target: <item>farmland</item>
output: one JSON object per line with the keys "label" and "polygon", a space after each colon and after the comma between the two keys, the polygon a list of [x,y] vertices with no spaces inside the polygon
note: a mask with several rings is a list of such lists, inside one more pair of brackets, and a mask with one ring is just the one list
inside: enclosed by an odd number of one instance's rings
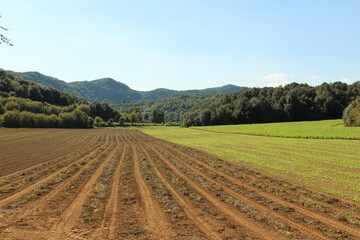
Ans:
{"label": "farmland", "polygon": [[1,129],[0,194],[0,239],[7,239],[356,239],[360,234],[360,207],[358,203],[309,189],[293,183],[269,176],[244,165],[228,161],[195,149],[154,138],[135,130],[103,129],[79,130],[55,130]]}
{"label": "farmland", "polygon": [[[184,145],[193,147],[242,164],[284,179],[297,182],[312,188],[352,199],[353,200],[360,201],[359,195],[360,191],[360,157],[359,153],[360,141],[356,140],[321,139],[314,139],[294,138],[295,134],[290,138],[257,136],[251,135],[257,133],[264,134],[260,131],[264,126],[268,126],[264,131],[270,132],[275,130],[277,125],[297,125],[299,130],[292,130],[288,126],[289,132],[302,132],[303,136],[311,136],[312,133],[316,134],[320,134],[328,131],[331,127],[328,123],[333,121],[307,122],[309,131],[305,131],[302,123],[264,124],[224,126],[184,128],[169,128],[152,127],[142,129],[146,133],[165,140]],[[227,129],[244,129],[250,134],[241,134],[225,133]],[[322,127],[327,131],[316,130],[316,125],[324,125],[324,122],[327,127]],[[346,128],[336,125],[335,129],[351,129],[358,130],[360,129]],[[281,130],[283,134],[287,130]]]}
{"label": "farmland", "polygon": [[344,127],[344,123],[343,120],[324,120],[320,121],[291,122],[277,123],[253,124],[228,125],[200,127],[193,127],[196,129],[207,131],[224,133],[245,134],[259,136],[284,137],[293,138],[303,138],[326,139],[341,139],[360,140],[360,128],[354,127]]}

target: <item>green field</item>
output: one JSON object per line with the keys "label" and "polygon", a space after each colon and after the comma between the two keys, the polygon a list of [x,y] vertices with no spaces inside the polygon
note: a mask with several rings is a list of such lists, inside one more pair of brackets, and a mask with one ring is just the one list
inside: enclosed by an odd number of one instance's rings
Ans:
{"label": "green field", "polygon": [[192,127],[195,129],[215,132],[226,133],[245,134],[263,136],[301,138],[331,139],[353,139],[360,140],[360,128],[356,127],[344,127],[343,120],[325,120],[321,121],[316,121],[294,122],[276,123],[254,124],[228,125],[215,126],[197,127]]}
{"label": "green field", "polygon": [[[220,126],[218,127],[206,127],[207,131],[201,131],[197,128],[161,127],[146,127],[140,129],[145,133],[172,142],[196,148],[245,165],[262,171],[294,182],[298,182],[307,186],[354,200],[360,201],[360,141],[356,140],[322,139],[284,138],[259,136],[214,132],[222,128],[232,127],[236,126]],[[312,132],[303,132],[303,136],[318,136],[323,130],[313,131],[316,125],[322,125],[325,123],[338,123],[338,120],[330,121],[313,122],[313,127],[309,127]],[[247,134],[255,134],[252,130],[254,125],[243,125],[238,127],[246,130]],[[278,127],[278,124],[260,124],[267,125],[270,129]],[[292,132],[290,127],[288,127],[288,133],[294,133],[301,130],[297,127]],[[339,127],[334,127],[337,129],[347,130],[347,128]],[[256,134],[262,133],[257,128]],[[290,123],[286,126],[290,126],[297,123]],[[339,130],[336,135],[342,135]]]}

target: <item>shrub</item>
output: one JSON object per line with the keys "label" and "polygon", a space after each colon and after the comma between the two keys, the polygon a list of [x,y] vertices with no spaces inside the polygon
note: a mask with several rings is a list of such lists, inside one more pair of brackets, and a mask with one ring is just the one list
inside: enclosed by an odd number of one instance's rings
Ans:
{"label": "shrub", "polygon": [[98,127],[103,126],[105,124],[103,119],[101,117],[97,116],[96,116],[94,120],[94,125]]}
{"label": "shrub", "polygon": [[3,121],[3,126],[6,127],[13,127],[17,128],[21,126],[21,123],[19,113],[18,111],[8,111],[2,115]]}
{"label": "shrub", "polygon": [[345,109],[343,113],[343,119],[345,126],[360,126],[360,98],[357,99],[349,104]]}
{"label": "shrub", "polygon": [[13,101],[10,101],[5,104],[5,108],[7,111],[20,110],[20,107],[18,103]]}

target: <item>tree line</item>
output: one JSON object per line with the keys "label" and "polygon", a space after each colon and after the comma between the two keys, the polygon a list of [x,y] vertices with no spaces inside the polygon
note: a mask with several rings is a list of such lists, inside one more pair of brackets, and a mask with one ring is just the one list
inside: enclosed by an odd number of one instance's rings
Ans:
{"label": "tree line", "polygon": [[73,94],[62,92],[53,88],[40,86],[40,85],[36,83],[31,81],[25,80],[10,73],[0,68],[0,96],[5,97],[9,97],[13,96],[21,98],[26,98],[30,99],[34,101],[44,102],[55,105],[60,106],[67,106],[73,104],[86,104],[88,103],[86,99],[80,98]]}
{"label": "tree line", "polygon": [[57,128],[61,127],[68,128],[92,128],[96,123],[100,123],[104,126],[108,126],[110,121],[112,123],[119,121],[122,116],[120,112],[114,109],[107,104],[98,102],[88,103],[85,99],[79,98],[73,94],[65,93],[49,87],[43,87],[34,82],[25,80],[10,73],[0,69],[0,126],[9,127],[52,127]]}
{"label": "tree line", "polygon": [[[127,113],[133,115],[141,112],[142,116],[144,122],[149,121],[157,122],[176,123],[180,123],[181,115],[193,108],[193,109],[201,107],[202,104],[212,102],[221,97],[224,94],[216,93],[197,93],[195,94],[184,94],[178,95],[156,100],[134,101],[123,101],[117,104],[111,104],[111,106],[119,110],[123,113]],[[155,115],[154,111],[159,110],[163,115],[162,119],[158,119]]]}
{"label": "tree line", "polygon": [[0,127],[13,127],[36,128],[42,127],[51,128],[84,128],[118,126],[122,126],[126,123],[149,122],[160,123],[165,122],[164,111],[154,108],[149,114],[137,108],[131,113],[122,113],[106,103],[95,102],[91,103],[84,99],[80,98],[75,95],[67,93],[48,87],[44,87],[34,82],[23,79],[3,70],[0,70]]}
{"label": "tree line", "polygon": [[232,124],[264,123],[269,122],[301,121],[331,119],[336,119],[341,118],[345,108],[360,95],[360,81],[350,85],[340,82],[330,83],[324,83],[318,86],[314,87],[304,84],[292,83],[282,87],[249,88],[230,94],[225,95],[213,102],[205,104],[198,109],[193,109],[183,115],[181,120],[183,126],[217,125]]}
{"label": "tree line", "polygon": [[121,116],[120,112],[111,108],[105,103],[77,104],[72,104],[68,106],[58,106],[43,102],[33,101],[29,99],[14,97],[0,97],[0,126],[9,127],[37,128],[41,127],[50,128],[91,128],[96,124],[95,120],[105,126],[109,120],[111,122],[119,121]]}

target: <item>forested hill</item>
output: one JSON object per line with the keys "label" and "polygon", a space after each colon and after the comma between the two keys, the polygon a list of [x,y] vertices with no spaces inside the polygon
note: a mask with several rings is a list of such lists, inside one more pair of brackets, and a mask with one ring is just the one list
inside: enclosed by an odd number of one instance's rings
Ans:
{"label": "forested hill", "polygon": [[335,119],[341,118],[344,110],[351,102],[360,97],[360,80],[350,85],[341,82],[329,83],[324,83],[316,87],[312,87],[306,84],[292,83],[283,87],[272,88],[268,87],[262,88],[250,88],[231,94],[227,94],[213,102],[203,105],[201,108],[193,109],[182,116],[182,124],[185,126],[216,125],[250,123],[282,122],[289,121],[303,121],[312,120]]}
{"label": "forested hill", "polygon": [[185,113],[191,109],[198,109],[204,104],[208,103],[213,102],[225,94],[226,93],[198,93],[194,94],[182,94],[161,99],[155,100],[133,101],[123,101],[119,103],[110,105],[119,110],[123,113],[140,112],[143,114],[151,115],[152,109],[157,109],[164,113],[165,122],[180,123],[180,119],[181,115]]}
{"label": "forested hill", "polygon": [[9,127],[25,127],[29,128],[38,127],[57,128],[61,127],[66,128],[92,128],[94,124],[106,122],[112,123],[119,120],[121,116],[120,112],[111,108],[108,104],[95,102],[90,104],[86,99],[80,98],[72,94],[63,92],[53,88],[41,86],[34,82],[23,79],[1,69],[0,70],[0,126]]}
{"label": "forested hill", "polygon": [[161,88],[150,91],[140,91],[134,90],[122,83],[110,78],[106,78],[90,81],[84,81],[67,83],[64,81],[36,72],[11,72],[15,75],[23,78],[24,79],[34,81],[44,86],[52,87],[65,92],[72,93],[78,96],[86,99],[91,102],[96,101],[100,102],[115,103],[122,101],[154,100],[173,96],[181,94],[192,93],[221,93],[238,91],[245,88],[233,85],[226,85],[222,87],[197,90],[188,90],[180,91]]}

